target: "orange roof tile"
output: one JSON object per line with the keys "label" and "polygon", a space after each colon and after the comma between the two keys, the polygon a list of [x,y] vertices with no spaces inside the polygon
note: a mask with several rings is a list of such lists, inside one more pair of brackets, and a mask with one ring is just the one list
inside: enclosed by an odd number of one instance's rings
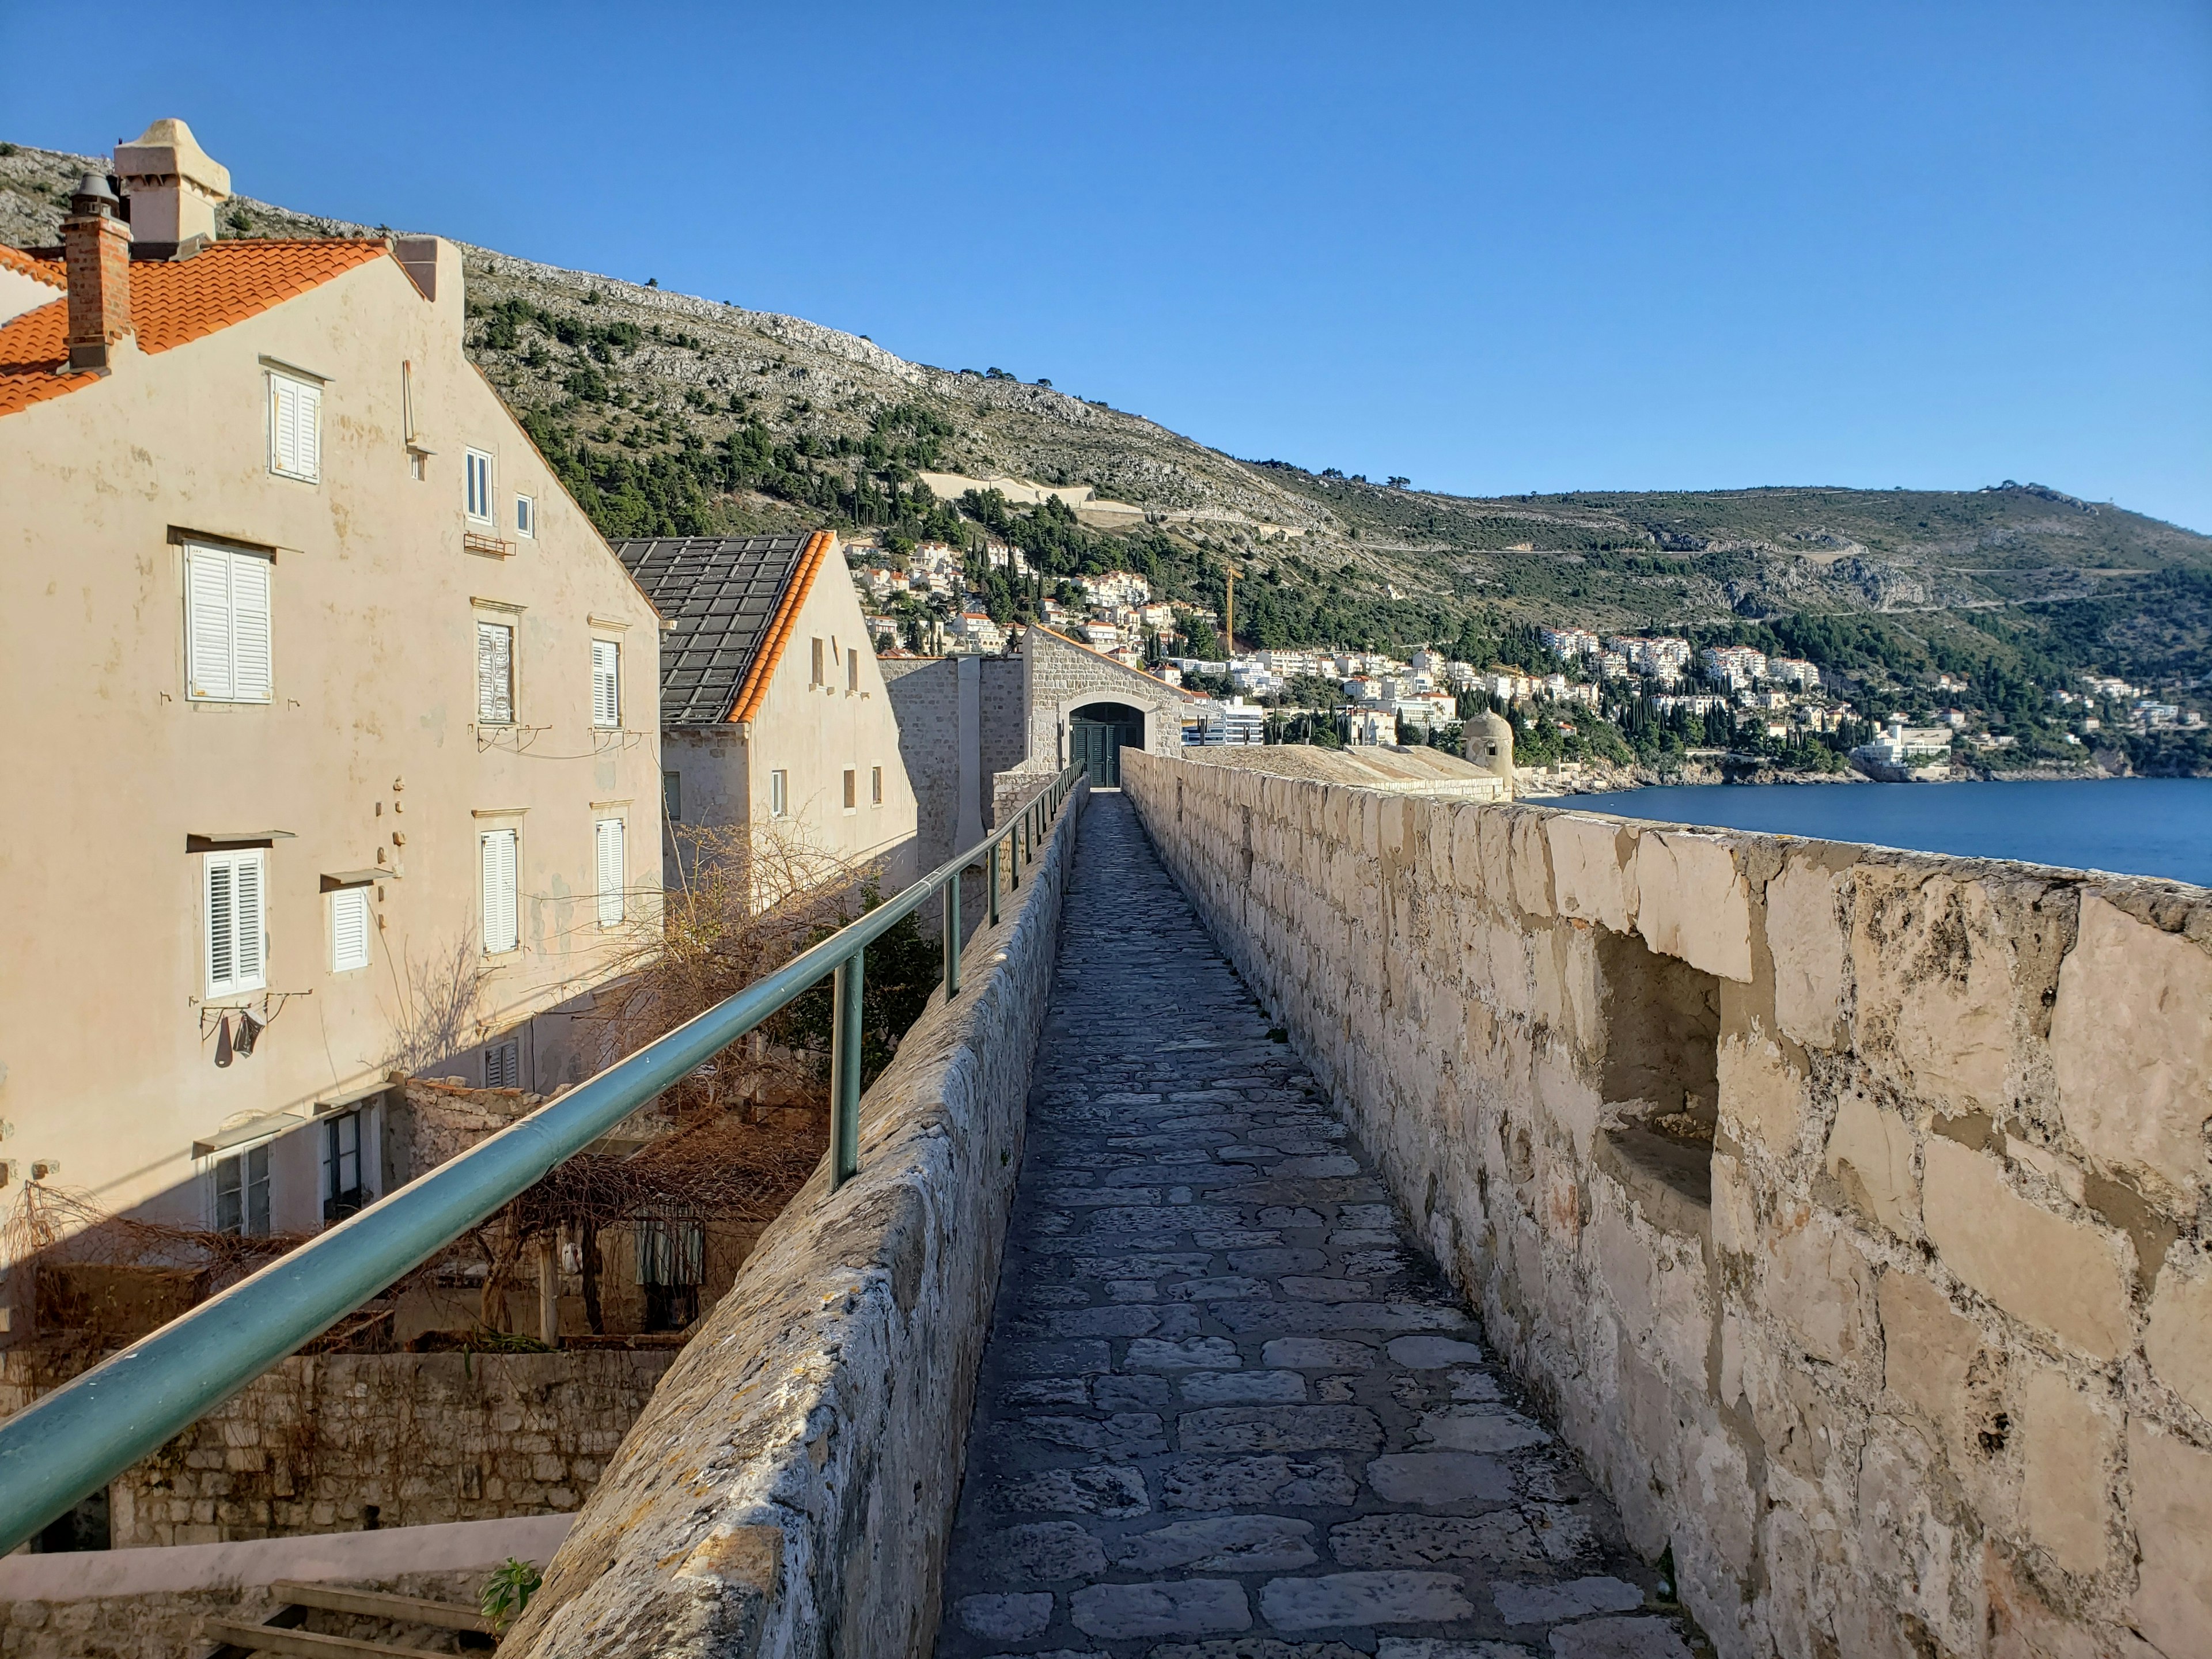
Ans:
{"label": "orange roof tile", "polygon": [[0,269],[27,276],[58,289],[65,288],[64,268],[60,262],[38,258],[7,245],[0,244]]}
{"label": "orange roof tile", "polygon": [[[190,260],[134,262],[131,268],[131,312],[138,349],[153,354],[198,339],[261,313],[387,252],[379,240],[241,240],[212,243]],[[100,377],[90,372],[66,374],[67,301],[58,300],[0,325],[0,416],[94,383]],[[60,266],[27,259],[59,275]]]}
{"label": "orange roof tile", "polygon": [[830,550],[835,545],[836,537],[825,531],[813,533],[770,623],[766,643],[757,657],[744,685],[741,688],[730,719],[733,723],[753,720],[765,699],[768,685],[794,628],[797,616]]}

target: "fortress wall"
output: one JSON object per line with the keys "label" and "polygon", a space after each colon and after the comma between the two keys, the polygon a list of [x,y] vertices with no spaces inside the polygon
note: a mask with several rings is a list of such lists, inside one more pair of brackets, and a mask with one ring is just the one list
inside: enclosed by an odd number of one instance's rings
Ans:
{"label": "fortress wall", "polygon": [[1672,1547],[1683,1598],[1725,1656],[2206,1655],[2212,1638],[2212,892],[2172,883],[1372,792],[1127,754],[1124,782],[1170,869],[1373,1150],[1398,1201],[1482,1311],[1490,1337],[1547,1402],[1649,1555]]}

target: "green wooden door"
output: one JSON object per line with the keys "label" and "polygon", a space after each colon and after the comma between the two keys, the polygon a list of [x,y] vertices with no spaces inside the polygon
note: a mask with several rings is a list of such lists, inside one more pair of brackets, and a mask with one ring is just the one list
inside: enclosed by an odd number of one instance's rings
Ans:
{"label": "green wooden door", "polygon": [[1072,716],[1070,725],[1070,760],[1085,763],[1093,787],[1119,788],[1120,783],[1118,756],[1123,745],[1142,747],[1141,714],[1121,705],[1095,705]]}

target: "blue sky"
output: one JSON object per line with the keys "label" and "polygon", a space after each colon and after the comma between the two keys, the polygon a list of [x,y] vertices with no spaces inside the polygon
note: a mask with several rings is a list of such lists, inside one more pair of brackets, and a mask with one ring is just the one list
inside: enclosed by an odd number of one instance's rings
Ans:
{"label": "blue sky", "polygon": [[273,29],[267,8],[204,3],[187,9],[114,5],[96,73],[70,9],[0,4],[0,59],[13,65],[0,137],[102,151],[156,115],[181,114],[249,194],[817,319],[949,368],[997,367],[1143,413],[1222,449],[1475,493],[1802,483],[1959,487],[2032,479],[2212,531],[2212,9],[2196,0],[2148,3],[1304,5],[295,8]]}

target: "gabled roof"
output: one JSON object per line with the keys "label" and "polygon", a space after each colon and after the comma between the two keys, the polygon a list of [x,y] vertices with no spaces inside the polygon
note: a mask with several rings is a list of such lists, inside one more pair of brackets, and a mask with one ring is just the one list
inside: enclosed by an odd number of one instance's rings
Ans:
{"label": "gabled roof", "polygon": [[1170,685],[1140,670],[1133,669],[1083,641],[1041,623],[1031,624],[1034,633],[1098,659],[1121,672],[1144,678],[1163,694],[1170,694],[1186,702],[1202,702],[1210,700],[1176,686]]}
{"label": "gabled roof", "polygon": [[662,721],[665,726],[704,726],[754,719],[813,580],[836,542],[829,532],[808,535],[632,539],[613,543],[614,551],[668,625],[660,644]]}
{"label": "gabled roof", "polygon": [[[309,241],[254,240],[216,241],[189,260],[134,260],[130,268],[131,313],[138,350],[153,354],[197,340],[252,317],[387,252],[382,240],[333,240]],[[98,382],[100,374],[66,372],[67,301],[58,299],[0,325],[0,416]],[[8,261],[9,268],[49,282],[59,277],[60,265],[18,255]]]}

